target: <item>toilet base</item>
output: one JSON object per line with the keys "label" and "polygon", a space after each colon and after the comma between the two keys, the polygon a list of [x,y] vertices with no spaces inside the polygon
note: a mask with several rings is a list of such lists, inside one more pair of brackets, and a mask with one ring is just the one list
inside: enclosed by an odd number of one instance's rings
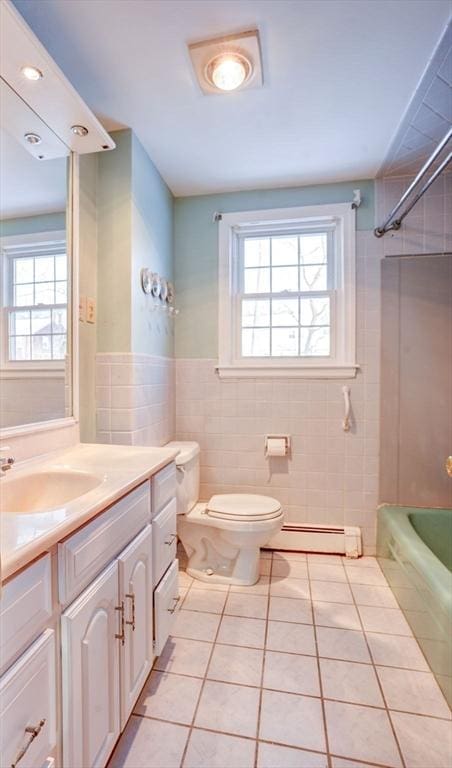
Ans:
{"label": "toilet base", "polygon": [[239,554],[233,569],[229,568],[212,568],[208,566],[204,568],[194,567],[190,565],[190,557],[186,570],[187,574],[198,580],[218,584],[225,584],[239,586],[251,586],[258,582],[260,575],[259,571],[260,553],[260,549],[257,549],[256,553],[247,550],[247,563],[236,563],[243,551]]}

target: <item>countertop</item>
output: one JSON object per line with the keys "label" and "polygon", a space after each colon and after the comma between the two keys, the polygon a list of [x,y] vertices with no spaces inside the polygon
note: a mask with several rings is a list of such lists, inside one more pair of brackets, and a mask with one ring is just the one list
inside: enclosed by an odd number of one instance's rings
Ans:
{"label": "countertop", "polygon": [[37,472],[72,470],[92,473],[102,480],[99,485],[75,499],[42,512],[22,513],[12,513],[5,511],[0,513],[1,551],[1,577],[3,581],[38,557],[99,513],[173,460],[178,453],[177,449],[161,447],[116,446],[100,444],[78,444],[68,449],[29,460],[16,465],[0,480],[0,490],[13,480]]}

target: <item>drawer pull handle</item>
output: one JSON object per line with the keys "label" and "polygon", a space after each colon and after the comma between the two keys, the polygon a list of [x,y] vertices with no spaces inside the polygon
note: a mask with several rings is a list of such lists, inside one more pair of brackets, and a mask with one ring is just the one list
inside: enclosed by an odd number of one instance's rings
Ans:
{"label": "drawer pull handle", "polygon": [[174,604],[173,608],[166,609],[169,611],[172,615],[176,610],[177,608],[177,605],[182,597],[178,596],[173,598],[172,598],[175,604]]}
{"label": "drawer pull handle", "polygon": [[136,627],[135,620],[135,597],[134,593],[128,593],[124,596],[131,600],[131,619],[125,621],[125,624],[128,625],[132,626],[132,631],[135,631],[135,625]]}
{"label": "drawer pull handle", "polygon": [[15,761],[11,764],[11,768],[15,768],[26,753],[30,746],[34,740],[40,733],[46,722],[46,719],[41,719],[37,726],[27,726],[25,729],[25,733],[30,735],[25,745],[21,748],[16,757]]}
{"label": "drawer pull handle", "polygon": [[120,606],[115,606],[115,611],[120,611],[120,633],[115,633],[115,638],[120,640],[123,647],[125,643],[125,630],[124,607],[124,603],[122,600]]}
{"label": "drawer pull handle", "polygon": [[170,535],[170,539],[165,541],[164,543],[170,547],[177,538],[177,534],[174,533]]}

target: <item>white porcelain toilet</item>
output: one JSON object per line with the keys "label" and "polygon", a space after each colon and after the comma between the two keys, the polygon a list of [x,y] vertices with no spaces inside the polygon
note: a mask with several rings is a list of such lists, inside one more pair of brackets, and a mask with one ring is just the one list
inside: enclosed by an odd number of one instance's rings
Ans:
{"label": "white porcelain toilet", "polygon": [[189,559],[187,570],[188,574],[202,581],[240,585],[252,585],[259,580],[259,569],[260,547],[266,544],[282,527],[284,516],[280,503],[271,497],[247,494],[227,494],[215,495],[207,502],[198,502],[199,490],[199,445],[195,442],[176,442],[167,445],[180,450],[176,458],[177,474],[177,532]]}

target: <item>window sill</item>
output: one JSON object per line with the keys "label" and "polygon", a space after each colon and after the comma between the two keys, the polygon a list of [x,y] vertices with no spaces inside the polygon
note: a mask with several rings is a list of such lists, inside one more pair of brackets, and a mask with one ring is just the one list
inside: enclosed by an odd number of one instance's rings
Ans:
{"label": "window sill", "polygon": [[342,379],[355,378],[360,365],[355,364],[341,365],[327,364],[318,364],[314,365],[220,365],[215,367],[220,379],[261,378],[295,378],[318,379]]}
{"label": "window sill", "polygon": [[24,367],[20,366],[5,366],[0,371],[0,379],[20,379],[29,378],[33,379],[42,378],[65,378],[66,371],[64,366],[54,367],[43,367],[39,366],[35,367],[25,366]]}

